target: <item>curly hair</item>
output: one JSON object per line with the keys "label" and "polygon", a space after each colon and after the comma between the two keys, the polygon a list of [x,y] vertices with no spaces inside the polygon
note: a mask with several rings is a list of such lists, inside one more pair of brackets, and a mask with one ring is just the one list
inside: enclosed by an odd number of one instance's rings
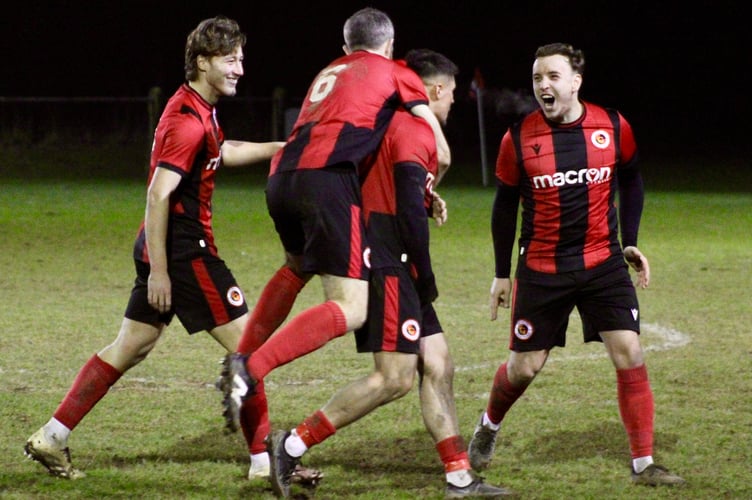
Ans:
{"label": "curly hair", "polygon": [[226,55],[232,53],[238,46],[243,47],[246,42],[246,35],[241,31],[237,22],[224,16],[217,16],[202,21],[187,37],[185,49],[185,62],[184,67],[186,80],[195,81],[198,77],[198,69],[197,60],[198,56],[212,57]]}

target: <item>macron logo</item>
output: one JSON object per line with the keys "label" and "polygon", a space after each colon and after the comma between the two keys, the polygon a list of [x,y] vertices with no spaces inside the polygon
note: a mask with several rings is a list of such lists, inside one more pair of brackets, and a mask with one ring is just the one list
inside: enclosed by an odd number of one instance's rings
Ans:
{"label": "macron logo", "polygon": [[636,322],[638,318],[638,310],[633,308],[632,310],[631,308],[631,313],[633,317],[633,318]]}
{"label": "macron logo", "polygon": [[532,177],[533,187],[536,189],[565,186],[565,185],[590,184],[608,182],[611,178],[612,168],[608,166],[603,166],[599,168],[586,168],[578,170],[572,170],[564,172],[557,172],[551,175],[540,175]]}

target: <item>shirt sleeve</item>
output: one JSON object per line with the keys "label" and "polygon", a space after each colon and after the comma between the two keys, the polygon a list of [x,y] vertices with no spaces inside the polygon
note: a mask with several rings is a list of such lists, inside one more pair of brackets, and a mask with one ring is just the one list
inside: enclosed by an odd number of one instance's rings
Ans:
{"label": "shirt sleeve", "polygon": [[397,204],[396,209],[396,218],[401,238],[405,245],[411,266],[415,273],[416,287],[422,304],[432,303],[437,297],[438,293],[430,257],[428,219],[424,204],[424,200],[426,180],[426,170],[418,164],[406,162],[395,165],[394,171],[395,187]]}
{"label": "shirt sleeve", "polygon": [[518,187],[507,185],[502,182],[498,182],[492,211],[491,224],[495,261],[495,277],[500,278],[508,278],[511,274],[511,260],[516,230],[520,191]]}
{"label": "shirt sleeve", "polygon": [[633,132],[629,122],[619,113],[620,128],[620,155],[622,163],[618,166],[617,171],[619,202],[619,214],[621,239],[623,247],[637,245],[638,233],[644,202],[644,185],[639,166],[639,156]]}
{"label": "shirt sleeve", "polygon": [[403,103],[405,108],[409,110],[413,107],[420,104],[428,104],[428,98],[421,78],[411,69],[407,67],[404,61],[395,61],[395,79],[397,88],[400,98]]}
{"label": "shirt sleeve", "polygon": [[518,186],[520,173],[517,164],[517,157],[512,138],[511,132],[508,130],[504,135],[500,144],[495,170],[495,174],[498,180],[509,186]]}
{"label": "shirt sleeve", "polygon": [[623,247],[637,245],[638,233],[644,201],[644,185],[640,171],[634,166],[627,170],[617,169],[619,200],[619,213],[621,238]]}
{"label": "shirt sleeve", "polygon": [[176,116],[169,120],[157,136],[155,146],[156,166],[170,169],[184,177],[190,172],[197,154],[204,147],[205,132],[201,122],[189,112]]}

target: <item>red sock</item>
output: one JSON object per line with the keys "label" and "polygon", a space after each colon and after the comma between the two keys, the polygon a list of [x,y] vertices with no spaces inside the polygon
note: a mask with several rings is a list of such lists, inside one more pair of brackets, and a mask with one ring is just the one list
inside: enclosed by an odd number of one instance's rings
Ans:
{"label": "red sock", "polygon": [[491,392],[486,412],[490,420],[496,424],[500,423],[509,409],[526,390],[527,386],[516,388],[509,382],[507,374],[507,363],[503,363],[498,369],[495,375]]}
{"label": "red sock", "polygon": [[268,403],[264,388],[263,379],[256,384],[256,393],[250,396],[243,404],[240,415],[241,421],[241,427],[247,443],[249,452],[255,454],[267,451],[265,440],[270,430],[270,424],[268,414]]}
{"label": "red sock", "polygon": [[291,320],[249,357],[247,365],[248,371],[255,380],[261,380],[275,368],[290,362],[323,346],[330,340],[340,336],[347,332],[346,320],[343,312],[337,304],[331,301],[327,301],[302,312]]}
{"label": "red sock", "polygon": [[452,436],[437,443],[436,448],[438,452],[446,473],[462,470],[467,470],[471,469],[468,457],[466,446],[461,436]]}
{"label": "red sock", "polygon": [[629,439],[632,458],[651,456],[653,452],[653,435],[654,401],[645,364],[631,369],[616,370],[617,378],[617,391],[619,408],[623,423]]}
{"label": "red sock", "polygon": [[272,277],[264,288],[254,308],[237,347],[236,351],[245,354],[250,354],[260,347],[282,323],[287,317],[299,293],[306,283],[287,266],[282,266]]}
{"label": "red sock", "polygon": [[295,428],[298,435],[308,448],[320,443],[336,432],[335,428],[321,410],[317,410],[315,413],[308,417],[300,424]]}
{"label": "red sock", "polygon": [[68,392],[56,410],[53,416],[71,430],[78,424],[107,392],[112,385],[123,375],[113,367],[102,360],[95,353],[80,370]]}

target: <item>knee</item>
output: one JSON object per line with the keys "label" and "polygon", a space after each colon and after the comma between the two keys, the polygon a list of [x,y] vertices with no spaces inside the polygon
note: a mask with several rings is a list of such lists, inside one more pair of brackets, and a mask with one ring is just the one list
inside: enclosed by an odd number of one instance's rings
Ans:
{"label": "knee", "polygon": [[400,376],[397,374],[390,374],[383,377],[383,382],[382,386],[385,397],[385,401],[391,401],[402,397],[408,393],[412,388],[414,377],[412,376]]}
{"label": "knee", "polygon": [[529,363],[519,363],[515,364],[511,363],[507,363],[507,376],[510,383],[516,387],[522,387],[530,384],[541,370],[542,369],[542,365],[527,362]]}
{"label": "knee", "polygon": [[421,375],[424,380],[429,380],[434,381],[437,383],[451,383],[454,375],[455,369],[452,358],[448,356],[428,356],[423,359],[421,365]]}
{"label": "knee", "polygon": [[339,303],[342,310],[347,324],[348,331],[357,329],[363,326],[367,318],[367,296],[364,301],[358,298],[354,298],[343,303]]}

